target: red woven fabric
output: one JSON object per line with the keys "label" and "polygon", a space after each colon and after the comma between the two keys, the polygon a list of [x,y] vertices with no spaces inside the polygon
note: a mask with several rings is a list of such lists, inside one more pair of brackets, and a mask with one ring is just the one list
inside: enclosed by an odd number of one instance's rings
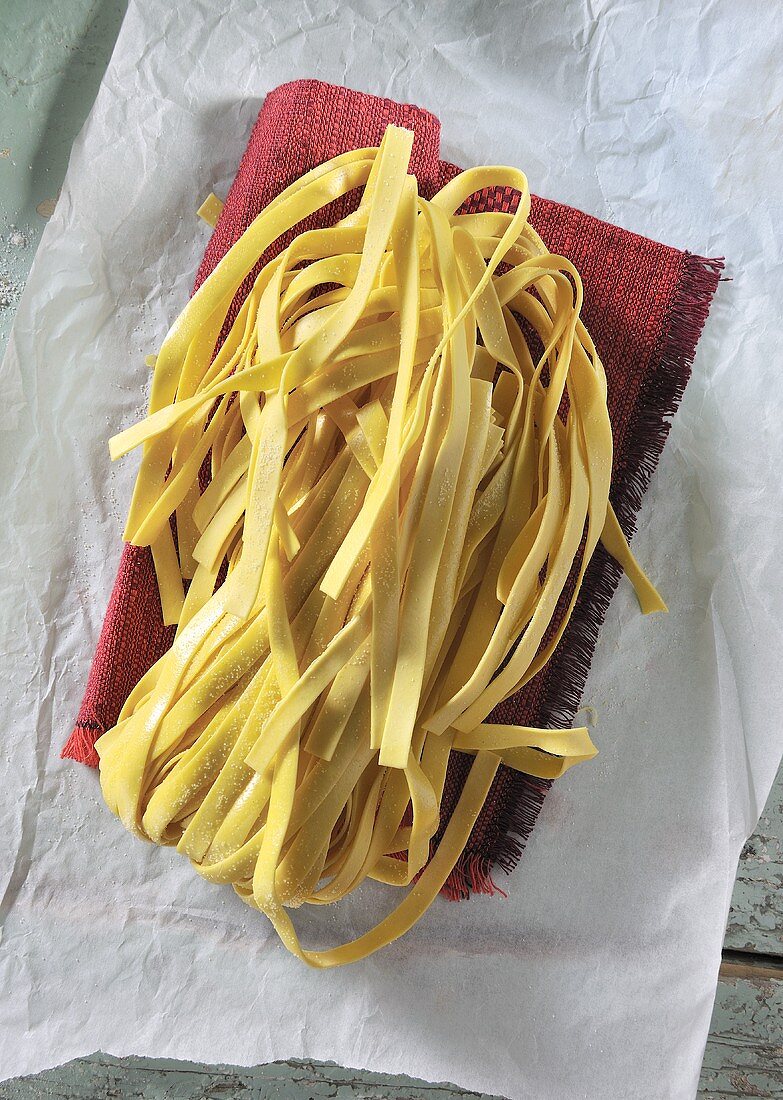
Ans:
{"label": "red woven fabric", "polygon": [[[615,445],[612,500],[626,534],[630,537],[639,505],[668,433],[669,419],[679,402],[722,265],[642,238],[562,205],[534,197],[531,221],[551,249],[571,259],[582,275],[585,293],[583,316],[605,364]],[[439,121],[430,113],[415,107],[311,80],[282,85],[267,96],[195,281],[196,290],[256,215],[276,195],[310,168],[348,149],[378,145],[388,123],[409,127],[415,134],[411,167],[423,195],[429,196],[460,170],[439,159]],[[125,545],[78,719],[62,755],[96,767],[95,740],[113,724],[132,687],[171,644],[174,629],[163,627],[150,551]],[[569,725],[576,713],[603,617],[619,577],[619,569],[600,548],[590,564],[574,615],[554,658],[525,689],[496,709],[494,719],[534,725]],[[550,783],[501,769],[461,858],[443,891],[455,899],[474,891],[493,892],[491,870],[496,864],[509,872],[518,861]],[[452,754],[444,797],[443,827],[448,819],[470,765],[470,758]],[[514,209],[519,195],[498,187],[472,197],[466,207],[473,211]],[[357,201],[349,195],[303,225],[309,226],[337,220]],[[255,276],[247,279],[233,306],[238,309]],[[274,245],[262,263],[286,245],[285,238]]]}

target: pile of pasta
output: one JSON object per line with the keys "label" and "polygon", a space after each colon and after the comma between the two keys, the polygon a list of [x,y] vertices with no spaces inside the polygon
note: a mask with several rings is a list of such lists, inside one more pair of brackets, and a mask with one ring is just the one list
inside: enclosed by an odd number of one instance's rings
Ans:
{"label": "pile of pasta", "polygon": [[[525,176],[509,167],[466,170],[426,202],[408,171],[413,135],[389,126],[380,146],[341,155],[303,176],[262,211],[184,308],[155,358],[148,417],[111,440],[112,457],[143,448],[125,538],[152,549],[165,621],[178,624],[173,645],[135,687],[114,727],[97,742],[102,788],[108,807],[138,836],[179,849],[206,880],[228,884],[270,919],[287,948],[312,966],[329,967],[361,958],[406,932],[435,898],[462,852],[500,763],[548,779],[596,753],[586,728],[551,730],[487,723],[492,709],[537,674],[559,643],[599,538],[630,576],[644,612],[664,607],[631,553],[608,501],[613,444],[602,364],[580,317],[583,285],[569,260],[550,253],[528,222],[530,198]],[[299,905],[335,903],[368,878],[408,889],[396,910],[363,936],[340,947],[309,951],[300,945],[289,912]],[[361,187],[359,207],[333,227],[303,231],[261,269],[216,354],[240,287],[274,241],[331,202]],[[453,749],[475,756],[459,801],[435,849],[447,763]],[[516,188],[521,196],[516,213],[458,214],[466,198],[489,185]],[[567,582],[577,572],[567,613],[553,619]],[[198,475],[207,461],[212,475],[204,492]]]}

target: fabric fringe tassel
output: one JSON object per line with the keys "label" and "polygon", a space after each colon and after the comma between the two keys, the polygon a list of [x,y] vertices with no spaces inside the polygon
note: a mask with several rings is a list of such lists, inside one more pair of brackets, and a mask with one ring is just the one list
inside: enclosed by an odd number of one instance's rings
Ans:
{"label": "fabric fringe tassel", "polygon": [[90,723],[80,722],[73,730],[60,755],[62,759],[69,759],[94,768],[99,766],[99,758],[95,747],[95,741],[106,731],[97,723]]}
{"label": "fabric fringe tassel", "polygon": [[465,861],[459,860],[440,892],[450,901],[465,900],[473,894],[499,895],[506,899],[508,894],[494,882],[491,874],[493,863],[489,857],[478,854],[472,854]]}

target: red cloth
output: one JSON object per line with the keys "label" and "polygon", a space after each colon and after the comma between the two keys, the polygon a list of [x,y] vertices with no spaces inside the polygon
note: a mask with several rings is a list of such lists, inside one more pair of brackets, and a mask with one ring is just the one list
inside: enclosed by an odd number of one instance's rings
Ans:
{"label": "red cloth", "polygon": [[[626,535],[632,535],[635,517],[689,375],[693,354],[720,276],[721,263],[666,247],[598,220],[566,206],[533,197],[531,221],[550,249],[571,259],[582,275],[585,293],[583,317],[601,355],[607,373],[609,407],[615,442],[612,500]],[[346,150],[377,145],[391,122],[415,131],[411,167],[423,196],[430,196],[459,170],[439,159],[439,121],[422,109],[311,80],[283,84],[267,96],[197,276],[194,291],[267,202],[309,169]],[[113,724],[132,687],[171,644],[174,628],[164,628],[150,552],[126,544],[75,728],[61,755],[96,767],[95,742]],[[574,615],[554,658],[525,689],[496,709],[494,719],[534,725],[569,725],[577,710],[601,622],[619,577],[619,570],[600,547],[590,564]],[[518,861],[550,783],[502,769],[497,777],[463,855],[443,890],[450,897],[465,897],[472,890],[492,892],[491,869],[496,863],[509,872]],[[443,825],[448,819],[470,765],[470,757],[452,754],[444,798]],[[519,196],[509,189],[495,188],[471,197],[469,210],[514,210]],[[302,224],[307,227],[336,220],[354,204],[357,196],[348,196]],[[233,306],[237,311],[256,273],[247,279]],[[264,260],[278,253],[288,240],[274,244]]]}

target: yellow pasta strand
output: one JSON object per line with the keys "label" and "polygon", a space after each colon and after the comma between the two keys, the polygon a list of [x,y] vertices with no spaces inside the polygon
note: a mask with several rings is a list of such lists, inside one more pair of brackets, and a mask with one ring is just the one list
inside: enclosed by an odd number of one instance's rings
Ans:
{"label": "yellow pasta strand", "polygon": [[[321,968],[357,961],[405,933],[430,905],[460,857],[500,764],[549,780],[597,754],[586,728],[551,730],[489,723],[489,712],[544,666],[563,636],[593,550],[600,540],[630,577],[644,612],[666,609],[630,550],[609,503],[612,443],[603,366],[580,317],[583,286],[571,262],[550,253],[527,222],[531,202],[524,174],[506,167],[472,168],[425,201],[408,171],[413,134],[390,126],[379,148],[350,152],[310,171],[263,210],[189,302],[155,355],[149,415],[111,440],[113,458],[141,446],[142,461],[128,518],[127,538],[152,549],[165,622],[178,624],[174,644],[133,690],[115,727],[97,741],[104,797],[128,829],[154,843],[173,845],[212,883],[230,883],[245,901],[268,916],[286,947],[306,964]],[[301,904],[334,904],[369,878],[407,889],[404,899],[377,927],[344,946],[314,951],[301,946],[289,913]],[[301,233],[260,272],[218,353],[214,347],[238,288],[266,248],[304,219],[355,188],[364,188],[357,210],[334,227]],[[476,757],[457,806],[433,852],[450,752]],[[514,187],[521,195],[516,214],[458,214],[468,196],[488,186]],[[533,328],[544,352],[535,360],[518,318]],[[552,624],[570,577],[575,587],[566,614]],[[198,213],[212,224],[220,210],[213,196]],[[213,478],[202,493],[197,479],[206,459]]]}
{"label": "yellow pasta strand", "polygon": [[225,204],[214,193],[210,193],[202,203],[197,211],[197,216],[207,223],[211,228],[215,227]]}

